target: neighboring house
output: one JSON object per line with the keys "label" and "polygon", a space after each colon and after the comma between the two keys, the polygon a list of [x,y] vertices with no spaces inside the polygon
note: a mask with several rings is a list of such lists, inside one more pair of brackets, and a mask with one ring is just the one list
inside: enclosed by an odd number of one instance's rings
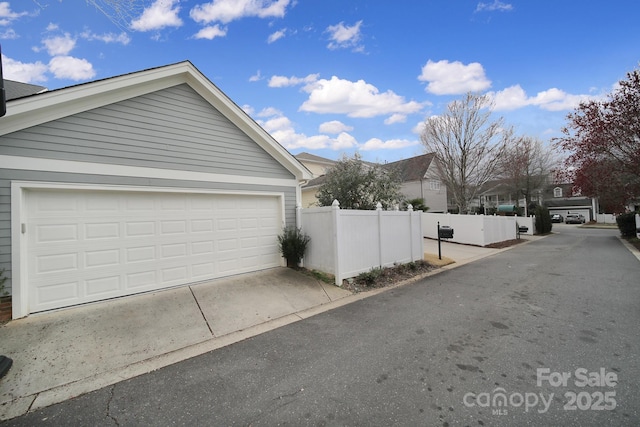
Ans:
{"label": "neighboring house", "polygon": [[[429,212],[446,212],[447,203],[446,188],[437,177],[437,173],[433,154],[426,154],[382,165],[386,169],[394,169],[400,174],[402,181],[401,192],[407,200],[421,198],[425,200],[425,205],[429,207]],[[319,174],[302,187],[302,208],[317,206],[316,194],[318,190],[325,181],[324,173],[334,165],[335,161],[306,153],[301,153],[295,156],[309,169]]]}
{"label": "neighboring house", "polygon": [[[585,216],[586,222],[596,217],[594,215],[597,210],[594,199],[572,193],[572,184],[564,184],[550,183],[551,179],[545,182],[541,188],[533,189],[531,196],[531,201],[539,204],[543,204],[549,208],[550,214],[560,214],[564,217],[568,212],[579,213]],[[515,205],[518,196],[517,205],[524,209],[525,201],[523,194],[513,194],[513,190],[507,180],[494,180],[485,184],[479,196],[471,205],[484,211],[484,213],[493,214],[500,205]]]}
{"label": "neighboring house", "polygon": [[548,207],[550,214],[561,214],[564,218],[569,212],[581,214],[585,217],[586,222],[596,219],[598,212],[597,204],[595,199],[577,194],[573,193],[572,184],[550,184],[542,191],[542,198],[544,205]]}
{"label": "neighboring house", "polygon": [[434,153],[429,153],[382,165],[385,169],[397,171],[400,174],[402,183],[401,190],[404,197],[408,200],[419,198],[424,199],[424,204],[429,207],[429,212],[436,213],[447,212],[447,197],[446,186],[442,183],[438,177],[435,157]]}
{"label": "neighboring house", "polygon": [[317,206],[317,202],[316,193],[320,185],[325,181],[324,176],[329,169],[335,165],[336,161],[308,153],[304,152],[294,156],[313,174],[313,179],[303,185],[301,193],[301,207],[306,208]]}
{"label": "neighboring house", "polygon": [[0,245],[0,267],[5,267],[12,296],[14,318],[38,312],[264,269],[283,265],[276,240],[285,225],[295,225],[301,183],[313,178],[308,170],[188,61],[129,74],[11,99],[7,104],[7,114],[0,119]]}
{"label": "neighboring house", "polygon": [[46,92],[47,88],[42,86],[24,83],[10,80],[4,79],[5,96],[7,101],[28,96]]}
{"label": "neighboring house", "polygon": [[324,175],[325,173],[335,165],[336,161],[308,153],[304,152],[294,156],[306,167],[310,170],[314,178]]}

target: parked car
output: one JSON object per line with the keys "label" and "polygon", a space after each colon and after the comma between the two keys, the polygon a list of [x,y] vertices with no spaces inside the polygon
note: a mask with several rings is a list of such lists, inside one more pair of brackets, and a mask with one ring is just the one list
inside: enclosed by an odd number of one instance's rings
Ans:
{"label": "parked car", "polygon": [[551,222],[554,223],[560,223],[564,222],[564,218],[562,215],[558,214],[553,214],[551,217]]}
{"label": "parked car", "polygon": [[565,223],[568,224],[581,224],[585,223],[585,217],[581,214],[569,214],[566,216]]}

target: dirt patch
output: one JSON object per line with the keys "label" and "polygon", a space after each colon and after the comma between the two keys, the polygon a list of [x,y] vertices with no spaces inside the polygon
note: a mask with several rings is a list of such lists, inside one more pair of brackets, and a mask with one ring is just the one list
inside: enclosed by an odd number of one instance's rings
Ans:
{"label": "dirt patch", "polygon": [[499,249],[513,246],[522,243],[526,242],[526,240],[524,239],[511,239],[513,240],[509,240],[492,244],[487,245],[484,247],[488,248]]}
{"label": "dirt patch", "polygon": [[[362,273],[356,277],[343,280],[341,288],[354,293],[364,292],[374,289],[387,287],[412,278],[418,277],[454,261],[443,257],[441,264],[431,263],[431,261],[422,260],[385,268],[374,268],[368,272]],[[299,267],[298,271],[311,276],[328,283],[334,284],[334,277],[328,274],[307,270]]]}

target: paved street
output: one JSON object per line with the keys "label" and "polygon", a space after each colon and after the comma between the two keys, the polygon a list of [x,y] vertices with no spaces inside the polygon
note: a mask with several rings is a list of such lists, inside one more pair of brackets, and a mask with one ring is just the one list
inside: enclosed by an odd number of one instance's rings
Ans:
{"label": "paved street", "polygon": [[615,230],[584,229],[554,224],[555,235],[310,318],[185,361],[0,424],[10,426],[53,425],[253,425],[376,425],[471,425],[640,425],[640,309],[640,262],[620,243]]}

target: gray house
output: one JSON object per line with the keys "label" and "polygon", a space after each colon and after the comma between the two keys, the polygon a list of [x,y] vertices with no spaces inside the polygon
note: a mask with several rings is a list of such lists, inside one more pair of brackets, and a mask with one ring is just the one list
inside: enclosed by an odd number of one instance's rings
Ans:
{"label": "gray house", "polygon": [[6,268],[14,319],[38,312],[265,269],[283,265],[276,241],[284,225],[295,225],[295,208],[301,198],[300,183],[312,178],[310,172],[188,61],[88,83],[9,99],[6,116],[0,118],[0,267]]}

